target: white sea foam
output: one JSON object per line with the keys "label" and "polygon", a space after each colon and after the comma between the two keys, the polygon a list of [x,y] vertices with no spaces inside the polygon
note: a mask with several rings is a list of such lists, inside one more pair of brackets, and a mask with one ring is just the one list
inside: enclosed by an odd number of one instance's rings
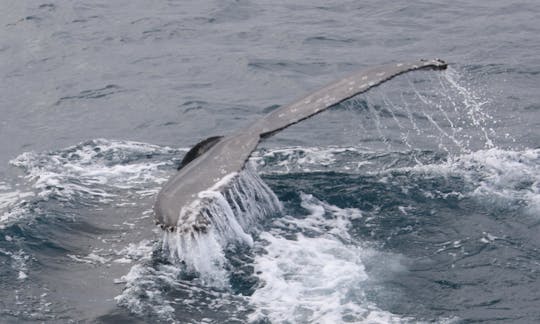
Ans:
{"label": "white sea foam", "polygon": [[33,192],[25,192],[18,190],[13,189],[8,185],[0,182],[0,230],[6,226],[10,223],[17,220],[24,215],[21,205],[25,200],[33,196]]}
{"label": "white sea foam", "polygon": [[28,273],[27,262],[30,258],[30,256],[22,250],[14,251],[9,251],[0,249],[0,254],[3,254],[9,257],[11,261],[11,265],[12,269],[16,271],[18,280],[24,280],[28,278]]}
{"label": "white sea foam", "polygon": [[40,197],[47,199],[53,196],[58,199],[68,199],[75,195],[80,195],[96,197],[105,202],[113,198],[114,194],[106,191],[103,187],[108,186],[119,189],[136,189],[142,185],[146,186],[149,182],[158,184],[167,181],[165,177],[156,172],[160,166],[171,164],[171,160],[163,161],[151,160],[143,157],[162,154],[170,154],[175,151],[166,147],[160,147],[153,145],[127,141],[115,141],[99,139],[87,142],[55,152],[36,153],[27,151],[11,161],[11,164],[25,169],[29,180],[34,181],[33,186]]}
{"label": "white sea foam", "polygon": [[77,262],[83,263],[94,264],[104,264],[110,261],[110,258],[107,258],[99,255],[93,252],[85,256],[67,254],[68,257]]}
{"label": "white sea foam", "polygon": [[[502,206],[510,202],[525,205],[528,211],[534,214],[540,214],[540,149],[525,149],[516,151],[497,148],[484,149],[473,152],[465,152],[458,154],[449,154],[441,155],[442,160],[432,161],[433,153],[416,151],[402,152],[375,152],[351,147],[341,148],[330,147],[328,148],[296,148],[269,150],[264,150],[257,152],[253,159],[261,173],[314,172],[318,172],[331,170],[345,173],[364,174],[390,174],[395,171],[412,172],[426,172],[447,175],[457,175],[466,180],[468,186],[461,192],[446,193],[445,195],[453,195],[458,197],[473,196],[491,203]],[[316,161],[325,161],[320,164]]]}
{"label": "white sea foam", "polygon": [[75,200],[81,204],[107,204],[113,201],[118,205],[132,201],[134,197],[144,197],[155,194],[159,189],[159,185],[166,180],[166,172],[162,168],[172,164],[178,154],[179,150],[137,142],[96,139],[57,151],[36,153],[32,152],[26,152],[9,162],[13,165],[22,168],[26,173],[25,178],[29,181],[32,192],[24,192],[17,190],[6,191],[7,185],[1,183],[0,196],[0,227],[5,227],[8,222],[17,221],[22,217],[29,216],[28,208],[27,199],[68,201]]}
{"label": "white sea foam", "polygon": [[136,264],[131,269],[128,274],[122,277],[122,281],[127,283],[121,295],[114,297],[115,301],[120,305],[126,307],[132,312],[139,315],[156,314],[159,318],[168,322],[174,322],[174,309],[171,305],[170,301],[163,297],[161,282],[165,282],[169,285],[175,286],[178,275],[181,271],[178,267],[162,265],[165,269],[161,270],[142,264]]}
{"label": "white sea foam", "polygon": [[[225,318],[232,322],[245,322],[243,318],[246,311],[246,304],[245,297],[236,295],[225,290],[205,286],[198,278],[186,280],[182,279],[183,269],[175,265],[160,263],[156,264],[145,263],[134,265],[128,274],[122,277],[122,281],[127,284],[121,295],[114,298],[118,304],[127,308],[130,312],[142,316],[150,316],[159,318],[160,322],[175,323],[221,323]],[[218,320],[209,318],[218,313]],[[197,314],[193,317],[189,316],[185,318],[186,314]],[[176,311],[183,315],[178,317]],[[171,297],[170,291],[175,297]]]}
{"label": "white sea foam", "polygon": [[0,190],[0,211],[1,211],[8,208],[13,206],[14,205],[19,201],[27,197],[33,196],[34,195],[30,192],[22,192],[18,190],[14,190],[7,186],[3,186]]}
{"label": "white sea foam", "polygon": [[[264,252],[257,255],[255,262],[255,270],[262,283],[251,297],[250,302],[256,309],[249,319],[255,321],[267,319],[274,323],[282,323],[287,322],[304,323],[316,322],[321,323],[356,322],[385,323],[409,320],[380,309],[363,295],[369,278],[364,266],[364,258],[374,258],[372,250],[351,239],[348,232],[351,220],[361,217],[360,211],[356,209],[343,209],[323,203],[309,195],[302,194],[302,206],[312,213],[304,218],[286,217],[277,221],[275,229],[261,234]],[[301,231],[293,238],[288,233],[291,227]]]}
{"label": "white sea foam", "polygon": [[[132,313],[142,316],[152,315],[167,323],[195,323],[204,322],[215,323],[217,322],[203,318],[199,320],[190,320],[176,317],[175,312],[177,308],[182,313],[200,313],[205,316],[205,310],[214,311],[227,306],[226,318],[235,319],[235,312],[245,312],[245,298],[216,287],[208,279],[201,276],[187,279],[182,278],[187,274],[185,268],[177,263],[170,263],[159,258],[154,259],[161,249],[160,245],[146,241],[139,244],[133,244],[118,252],[118,254],[126,253],[127,260],[131,260],[130,256],[137,258],[138,263],[132,266],[129,273],[114,281],[119,284],[126,284],[122,293],[114,298],[118,305],[125,307]],[[169,292],[173,292],[176,297],[172,298]],[[197,252],[208,253],[208,249]],[[196,244],[202,244],[199,239]]]}
{"label": "white sea foam", "polygon": [[349,173],[353,173],[362,172],[370,168],[372,163],[365,158],[369,155],[385,154],[389,153],[377,153],[354,147],[292,147],[290,148],[268,149],[261,149],[253,153],[250,159],[257,167],[257,171],[263,174],[279,174],[295,172],[306,172],[337,171]]}
{"label": "white sea foam", "polygon": [[457,170],[471,170],[467,176],[476,187],[472,193],[472,195],[486,200],[491,203],[505,206],[508,202],[512,203],[525,204],[529,212],[536,215],[540,215],[540,149],[519,151],[511,151],[495,149],[476,152],[469,155],[460,157],[450,162],[453,167]]}
{"label": "white sea foam", "polygon": [[447,175],[457,175],[466,180],[469,189],[465,188],[462,194],[485,201],[491,205],[504,207],[510,205],[517,206],[522,205],[532,214],[538,215],[540,211],[540,149],[527,149],[519,151],[514,151],[494,148],[450,157],[445,162],[422,165],[401,169],[417,173],[431,173]]}
{"label": "white sea foam", "polygon": [[119,251],[116,251],[116,255],[136,261],[142,259],[146,259],[150,257],[152,251],[153,243],[146,239],[136,243],[130,243],[125,247]]}
{"label": "white sea foam", "polygon": [[114,298],[119,305],[126,307],[132,312],[136,314],[143,315],[149,312],[159,315],[161,319],[171,321],[174,310],[166,299],[163,298],[159,281],[163,279],[168,283],[174,284],[175,279],[182,270],[178,267],[164,265],[163,271],[156,269],[149,264],[156,245],[146,239],[137,244],[132,243],[123,249],[115,253],[123,257],[122,259],[139,261],[137,264],[133,265],[128,273],[120,278],[114,280],[115,283],[124,283],[125,287],[120,295]]}

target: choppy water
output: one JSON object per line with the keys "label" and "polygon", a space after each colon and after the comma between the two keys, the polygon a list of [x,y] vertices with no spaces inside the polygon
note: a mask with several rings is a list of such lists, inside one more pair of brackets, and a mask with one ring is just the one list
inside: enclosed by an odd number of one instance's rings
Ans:
{"label": "choppy water", "polygon": [[[448,2],[365,2],[135,1],[49,2],[21,1],[0,4],[0,318],[3,323],[135,322],[220,323],[455,322],[540,322],[540,242],[537,233],[540,222],[540,57],[540,6],[533,1]],[[444,72],[415,72],[398,78],[286,130],[262,143],[253,155],[246,170],[223,197],[239,202],[213,205],[224,220],[213,236],[186,238],[164,233],[153,224],[152,206],[156,195],[191,145],[211,135],[225,134],[331,81],[367,66],[423,57],[445,58],[452,68]]]}

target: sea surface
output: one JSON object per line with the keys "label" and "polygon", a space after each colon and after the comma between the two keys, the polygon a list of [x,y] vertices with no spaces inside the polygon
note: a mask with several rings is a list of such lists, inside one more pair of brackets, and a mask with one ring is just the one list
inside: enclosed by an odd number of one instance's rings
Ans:
{"label": "sea surface", "polygon": [[[0,323],[530,323],[540,322],[540,6],[537,0],[519,1],[279,1],[54,0],[0,2]],[[188,148],[210,136],[227,134],[329,83],[367,67],[423,58],[442,58],[450,64],[447,71],[421,71],[405,74],[281,132],[261,143],[219,203],[212,206],[215,218],[237,227],[189,236],[164,232],[154,224],[152,207],[159,189],[176,170]]]}

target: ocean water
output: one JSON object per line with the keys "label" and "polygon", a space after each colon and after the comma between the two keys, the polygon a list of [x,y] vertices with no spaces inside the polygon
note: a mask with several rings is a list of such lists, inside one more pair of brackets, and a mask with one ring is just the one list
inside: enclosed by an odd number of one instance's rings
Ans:
{"label": "ocean water", "polygon": [[[540,322],[540,91],[540,5],[533,1],[446,2],[344,1],[116,1],[6,1],[0,4],[0,293],[0,323],[436,323],[508,322],[527,323]],[[215,225],[209,233],[190,236],[164,232],[154,225],[152,208],[157,193],[192,145],[209,136],[227,134],[275,109],[350,73],[378,64],[437,57],[450,63],[447,71],[420,71],[403,75],[281,132],[261,143],[242,172],[223,193],[206,192],[216,202],[209,207]]]}

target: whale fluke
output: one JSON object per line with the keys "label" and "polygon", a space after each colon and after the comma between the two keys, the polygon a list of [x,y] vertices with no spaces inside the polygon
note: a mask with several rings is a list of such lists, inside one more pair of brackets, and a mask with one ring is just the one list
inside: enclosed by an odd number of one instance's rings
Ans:
{"label": "whale fluke", "polygon": [[180,164],[177,170],[181,169],[186,165],[207,151],[219,141],[224,136],[213,136],[208,138],[207,138],[193,146],[185,155]]}
{"label": "whale fluke", "polygon": [[224,137],[217,136],[208,138],[195,145],[185,156],[177,173],[171,177],[158,194],[156,203],[154,207],[156,223],[165,229],[187,232],[194,231],[198,232],[206,230],[212,222],[200,213],[201,193],[208,190],[219,190],[226,186],[231,178],[236,174],[241,171],[250,155],[261,139],[269,136],[278,131],[321,112],[330,107],[370,89],[401,74],[411,71],[425,69],[444,70],[448,64],[438,59],[433,60],[421,60],[413,62],[388,64],[362,71],[329,85],[303,98],[292,104],[280,107],[252,124]]}

